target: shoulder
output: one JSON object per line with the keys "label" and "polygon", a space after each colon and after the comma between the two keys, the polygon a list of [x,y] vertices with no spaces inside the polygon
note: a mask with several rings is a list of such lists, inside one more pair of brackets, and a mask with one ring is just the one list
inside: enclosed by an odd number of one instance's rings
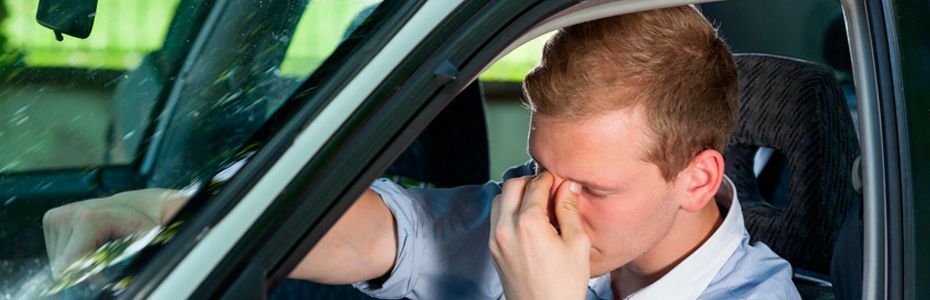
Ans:
{"label": "shoulder", "polygon": [[748,235],[745,235],[741,244],[704,291],[699,299],[800,299],[797,289],[792,281],[792,267],[787,261],[777,255],[762,242],[749,243]]}

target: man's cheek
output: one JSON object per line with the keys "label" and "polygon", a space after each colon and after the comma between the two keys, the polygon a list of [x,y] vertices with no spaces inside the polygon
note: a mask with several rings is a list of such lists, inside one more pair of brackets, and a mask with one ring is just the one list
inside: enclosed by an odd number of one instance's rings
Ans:
{"label": "man's cheek", "polygon": [[599,243],[610,243],[606,240],[625,240],[629,238],[627,229],[631,220],[629,213],[614,207],[603,207],[590,203],[585,203],[585,201],[580,201],[579,206],[583,229],[595,246]]}
{"label": "man's cheek", "polygon": [[583,229],[586,234],[593,243],[595,242],[594,237],[595,230],[593,226],[597,220],[596,217],[591,214],[590,207],[586,206],[583,201],[579,201],[579,212],[581,219]]}

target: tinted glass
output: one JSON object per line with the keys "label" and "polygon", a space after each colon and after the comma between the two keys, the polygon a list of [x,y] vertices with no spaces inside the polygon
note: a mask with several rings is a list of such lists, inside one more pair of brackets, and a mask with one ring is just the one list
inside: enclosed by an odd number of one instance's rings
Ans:
{"label": "tinted glass", "polygon": [[34,298],[40,295],[64,297],[93,297],[103,291],[116,295],[132,281],[130,277],[115,278],[137,251],[152,243],[164,243],[181,224],[145,228],[125,238],[104,244],[56,276],[51,276],[42,225],[43,215],[50,209],[72,202],[146,188],[166,188],[193,195],[211,182],[226,180],[242,165],[228,162],[235,154],[243,152],[243,145],[320,64],[340,45],[345,36],[377,6],[377,1],[238,0],[213,2],[188,0],[153,1],[135,0],[100,0],[90,38],[84,40],[67,37],[59,43],[52,32],[34,21],[38,0],[0,2],[3,7],[0,52],[0,198],[0,244],[0,296],[16,298]]}

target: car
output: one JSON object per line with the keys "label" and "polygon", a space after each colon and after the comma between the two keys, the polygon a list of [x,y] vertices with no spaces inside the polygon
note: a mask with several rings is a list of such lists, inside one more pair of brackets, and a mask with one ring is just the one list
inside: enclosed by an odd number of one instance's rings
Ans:
{"label": "car", "polygon": [[[447,186],[489,180],[488,137],[483,110],[485,90],[477,77],[514,49],[552,30],[603,17],[705,1],[673,0],[576,1],[560,0],[506,1],[353,1],[348,13],[336,2],[299,0],[229,1],[180,0],[148,3],[151,13],[165,15],[162,31],[121,26],[117,4],[100,1],[96,9],[69,1],[43,0],[36,2],[5,2],[11,7],[36,9],[39,22],[15,24],[32,31],[42,30],[64,42],[37,43],[33,53],[5,45],[0,62],[4,75],[0,83],[0,191],[2,228],[0,232],[0,287],[7,298],[262,298],[272,294],[280,297],[292,269],[372,181],[386,175],[413,185]],[[930,261],[920,255],[930,248],[928,186],[930,137],[919,133],[929,129],[930,89],[921,81],[930,70],[930,2],[915,0],[843,0],[840,40],[849,47],[851,79],[845,93],[822,97],[841,112],[827,117],[851,121],[808,140],[828,154],[843,153],[843,163],[805,162],[806,170],[839,170],[819,176],[843,187],[823,194],[845,194],[831,214],[770,220],[759,211],[746,211],[750,231],[795,265],[795,281],[805,298],[915,299],[929,294]],[[41,218],[50,209],[76,201],[150,187],[177,189],[193,197],[169,223],[104,244],[60,276],[50,275]],[[801,176],[787,150],[738,152],[738,137],[727,152],[728,172],[745,171],[744,184],[772,187],[762,199],[789,194],[755,207],[773,211],[803,204],[791,195],[813,181],[782,180]],[[130,33],[113,38],[142,40],[148,54],[115,60],[98,54],[96,21]],[[814,80],[831,92],[842,91],[833,68],[781,57],[737,55],[738,62],[769,61],[821,71]],[[726,20],[726,2],[701,6],[726,31],[759,20]],[[783,161],[770,182],[752,170],[757,156]],[[345,30],[327,34],[334,15],[341,15]],[[777,37],[752,50],[776,49]],[[436,169],[463,168],[449,179]],[[742,165],[729,165],[738,154],[752,159]],[[313,286],[308,291],[327,294],[332,287]],[[746,83],[742,103],[754,92]],[[806,199],[804,207],[815,207],[819,199]],[[54,67],[64,61],[85,67]],[[775,92],[793,92],[785,86],[774,86]],[[761,119],[741,115],[741,122]],[[500,88],[487,83],[488,94]],[[848,113],[853,102],[856,120]]]}

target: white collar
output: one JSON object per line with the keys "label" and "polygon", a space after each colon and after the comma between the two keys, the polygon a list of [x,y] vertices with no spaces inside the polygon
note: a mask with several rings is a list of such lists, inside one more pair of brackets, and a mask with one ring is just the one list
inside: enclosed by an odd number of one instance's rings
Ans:
{"label": "white collar", "polygon": [[[718,205],[722,208],[727,210],[726,216],[721,224],[711,236],[695,251],[657,281],[624,298],[626,300],[653,299],[695,299],[699,297],[741,243],[743,236],[746,232],[743,218],[734,183],[725,175],[723,182],[715,197]],[[610,273],[589,280],[589,289],[600,299],[611,299],[612,295]]]}

